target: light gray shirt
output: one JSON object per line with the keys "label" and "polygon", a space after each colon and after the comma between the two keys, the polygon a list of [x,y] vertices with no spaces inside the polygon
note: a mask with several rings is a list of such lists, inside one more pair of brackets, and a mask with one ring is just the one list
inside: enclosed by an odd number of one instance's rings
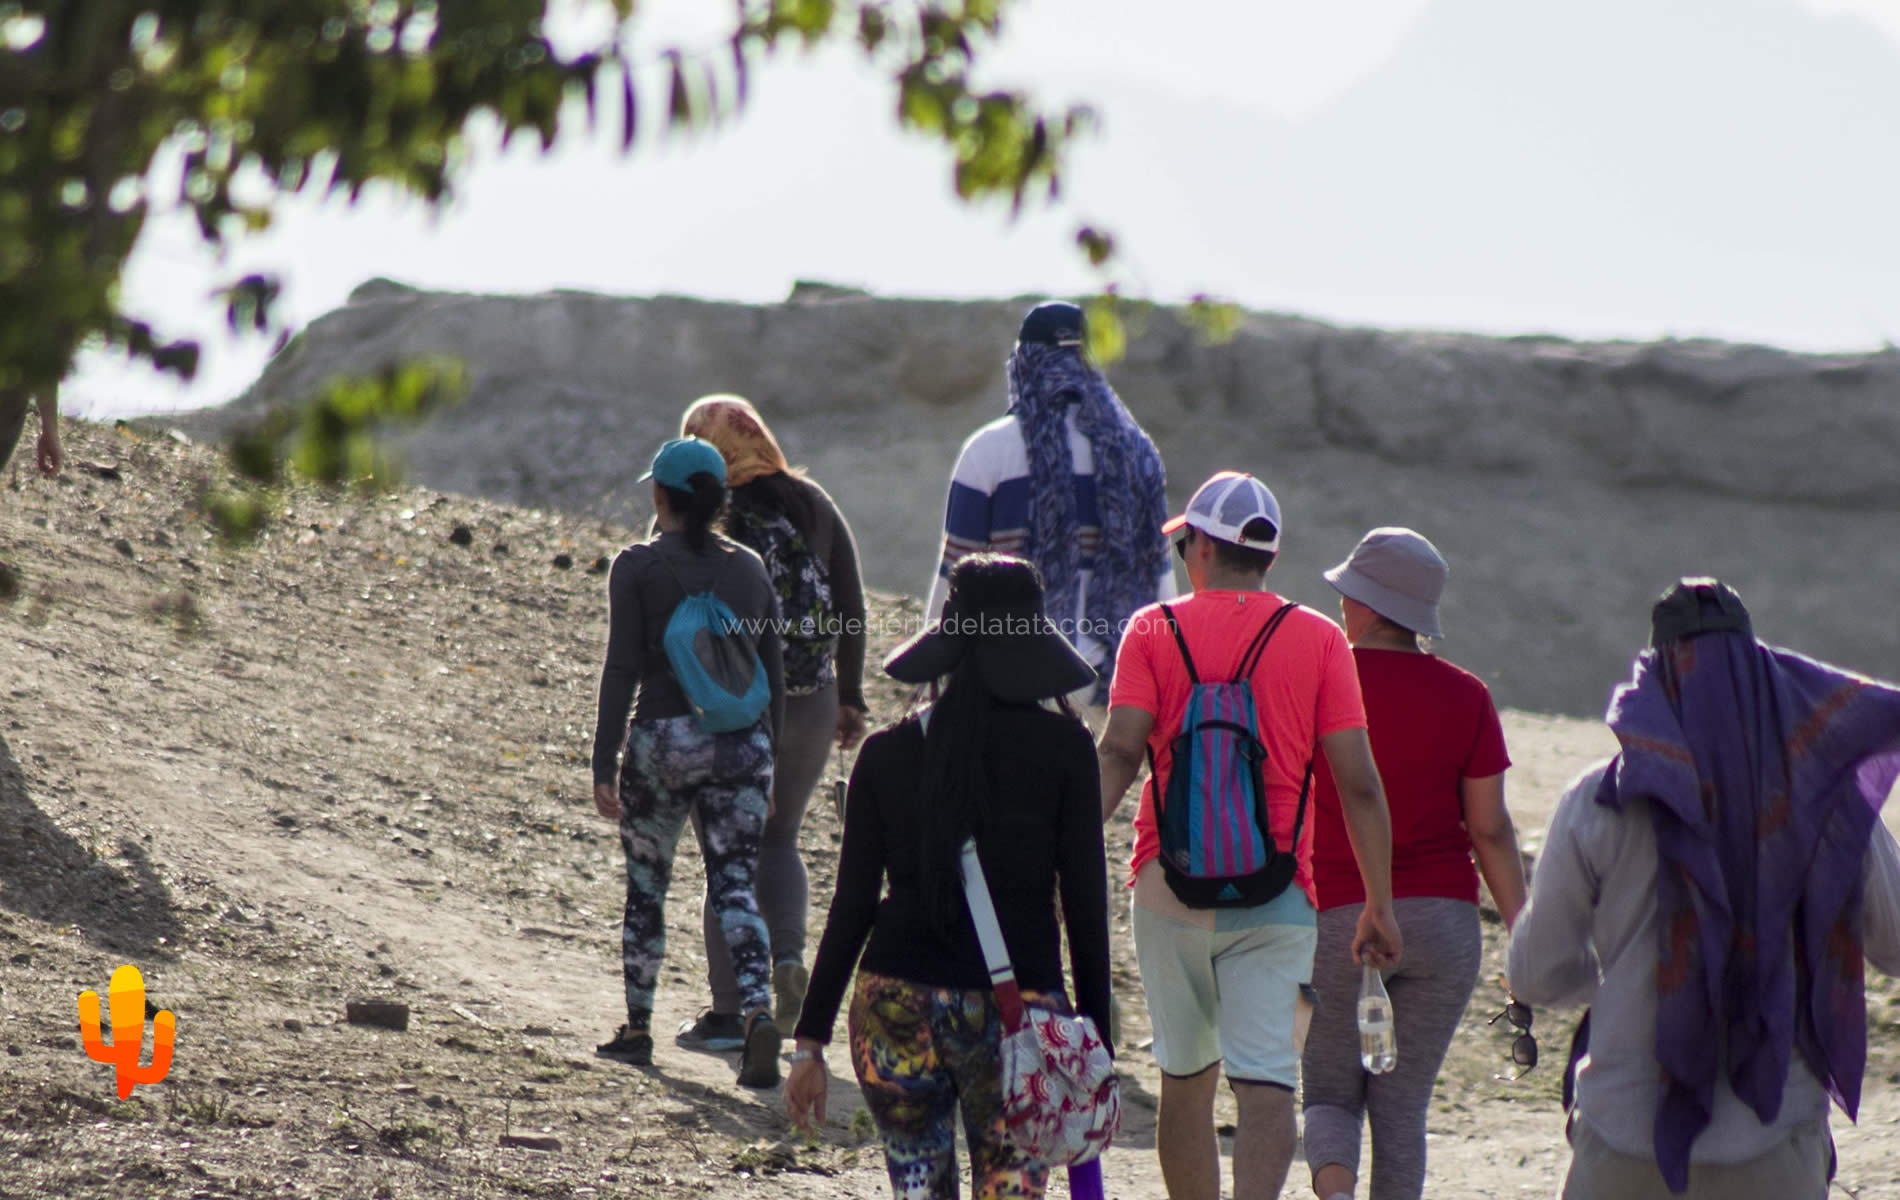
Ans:
{"label": "light gray shirt", "polygon": [[[1632,1157],[1654,1157],[1653,1127],[1660,1093],[1655,1048],[1657,1010],[1656,841],[1647,800],[1626,797],[1621,813],[1594,802],[1607,762],[1584,771],[1560,799],[1535,869],[1530,901],[1516,925],[1508,949],[1508,979],[1517,998],[1536,1007],[1592,1006],[1589,1054],[1577,1076],[1577,1116],[1611,1147]],[[1780,1113],[1765,1127],[1728,1085],[1726,1064],[1719,1069],[1711,1125],[1693,1142],[1691,1161],[1730,1164],[1750,1160],[1773,1148],[1797,1126],[1826,1119],[1829,1098],[1796,1052],[1791,1061]],[[1863,927],[1865,961],[1889,975],[1900,975],[1900,852],[1891,833],[1878,823],[1863,861],[1865,889]]]}

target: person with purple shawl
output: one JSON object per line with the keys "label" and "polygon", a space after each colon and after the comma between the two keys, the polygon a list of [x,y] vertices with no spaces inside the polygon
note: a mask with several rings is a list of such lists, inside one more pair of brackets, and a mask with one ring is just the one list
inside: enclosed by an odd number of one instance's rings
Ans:
{"label": "person with purple shawl", "polygon": [[1168,516],[1164,465],[1158,450],[1087,353],[1086,312],[1074,304],[1052,300],[1038,305],[1025,316],[1007,363],[1008,412],[970,435],[959,454],[948,491],[941,553],[925,613],[927,621],[941,616],[952,568],[966,555],[987,551],[1018,556],[1035,564],[1043,578],[1051,618],[1097,671],[1097,682],[1070,699],[1078,703],[1105,706],[1117,647],[1132,614],[1155,601],[1174,599],[1176,586],[1167,540],[1160,531]]}
{"label": "person with purple shawl", "polygon": [[1573,1055],[1574,1103],[1566,1087],[1572,1160],[1562,1195],[1568,1200],[1678,1196],[1792,1200],[1825,1197],[1836,1165],[1826,1117],[1830,1097],[1854,1118],[1867,1055],[1862,962],[1900,974],[1900,853],[1878,815],[1900,772],[1900,689],[1761,643],[1737,594],[1713,579],[1684,579],[1657,602],[1650,645],[1612,698],[1606,720],[1622,747],[1617,757],[1584,773],[1560,800],[1509,950],[1509,981],[1518,998],[1539,1006],[1592,1005]]}

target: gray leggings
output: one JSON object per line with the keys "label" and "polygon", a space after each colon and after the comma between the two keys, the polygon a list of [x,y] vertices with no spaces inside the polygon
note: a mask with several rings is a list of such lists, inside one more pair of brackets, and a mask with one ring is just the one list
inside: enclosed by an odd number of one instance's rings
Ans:
{"label": "gray leggings", "polygon": [[1342,1165],[1359,1177],[1361,1118],[1369,1121],[1373,1154],[1370,1200],[1417,1200],[1423,1193],[1426,1169],[1426,1119],[1437,1073],[1470,999],[1481,963],[1482,939],[1476,905],[1445,898],[1405,898],[1394,902],[1394,914],[1405,943],[1402,965],[1384,975],[1394,1012],[1398,1064],[1392,1072],[1372,1077],[1360,1066],[1356,1008],[1362,969],[1352,961],[1351,946],[1361,904],[1321,911],[1312,981],[1320,996],[1301,1059],[1305,1158],[1315,1172],[1326,1165]]}
{"label": "gray leggings", "polygon": [[[839,702],[835,682],[815,693],[787,697],[773,783],[773,815],[766,820],[755,879],[758,907],[768,927],[773,964],[803,961],[809,908],[808,872],[797,844],[803,817],[835,743]],[[701,908],[714,1012],[725,1014],[740,1013],[741,996],[723,929],[709,902]]]}

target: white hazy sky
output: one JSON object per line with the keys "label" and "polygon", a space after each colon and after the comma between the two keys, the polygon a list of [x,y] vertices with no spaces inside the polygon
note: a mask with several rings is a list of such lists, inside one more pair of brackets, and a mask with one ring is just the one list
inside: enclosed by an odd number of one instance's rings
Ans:
{"label": "white hazy sky", "polygon": [[[126,302],[169,334],[204,337],[207,354],[199,383],[187,389],[100,357],[89,358],[65,391],[69,409],[96,416],[224,401],[242,390],[263,363],[264,346],[226,338],[210,289],[245,269],[279,271],[287,283],[283,314],[299,325],[340,304],[363,279],[380,275],[427,287],[518,293],[560,287],[626,294],[675,293],[759,301],[780,299],[798,277],[851,283],[892,295],[987,296],[1086,290],[1091,284],[1068,240],[1081,218],[1114,226],[1118,197],[1139,195],[1148,208],[1178,201],[1183,221],[1233,219],[1205,206],[1191,179],[1103,165],[1116,136],[1116,97],[1152,94],[1255,114],[1270,124],[1298,125],[1378,70],[1431,0],[1025,0],[993,64],[994,79],[1057,98],[1089,98],[1105,115],[1102,149],[1082,152],[1067,208],[1010,226],[998,211],[963,211],[950,202],[946,156],[896,131],[889,86],[842,57],[787,56],[758,79],[753,112],[717,137],[686,145],[647,140],[626,160],[600,142],[576,141],[547,156],[520,146],[506,155],[481,145],[456,201],[439,215],[384,193],[357,206],[301,200],[283,206],[277,226],[219,265],[198,247],[187,220],[153,221],[126,278]],[[1773,328],[1713,309],[1680,313],[1680,322],[1567,310],[1564,296],[1547,296],[1528,319],[1540,329],[1591,337],[1689,332],[1770,338],[1800,345],[1861,345],[1887,332],[1871,328]],[[1430,323],[1430,313],[1380,303],[1378,296],[1303,294],[1262,282],[1227,295],[1251,306],[1299,309],[1342,321]],[[731,9],[699,0],[644,0],[640,38],[652,45],[716,30]],[[1181,299],[1206,287],[1190,266],[1143,252],[1139,238],[1128,243],[1130,281],[1158,299]],[[1900,0],[1799,0],[1806,8],[1863,22],[1868,35],[1900,42]],[[1524,305],[1462,304],[1453,320],[1477,328],[1512,332],[1528,327]]]}

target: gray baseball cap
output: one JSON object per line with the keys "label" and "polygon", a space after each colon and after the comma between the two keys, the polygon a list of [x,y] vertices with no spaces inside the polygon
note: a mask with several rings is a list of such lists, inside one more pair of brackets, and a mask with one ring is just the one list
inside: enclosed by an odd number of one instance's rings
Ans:
{"label": "gray baseball cap", "polygon": [[1324,572],[1325,579],[1340,593],[1374,610],[1381,616],[1419,634],[1435,638],[1442,637],[1437,609],[1449,570],[1445,560],[1428,540],[1409,528],[1381,527],[1366,533],[1347,560]]}

